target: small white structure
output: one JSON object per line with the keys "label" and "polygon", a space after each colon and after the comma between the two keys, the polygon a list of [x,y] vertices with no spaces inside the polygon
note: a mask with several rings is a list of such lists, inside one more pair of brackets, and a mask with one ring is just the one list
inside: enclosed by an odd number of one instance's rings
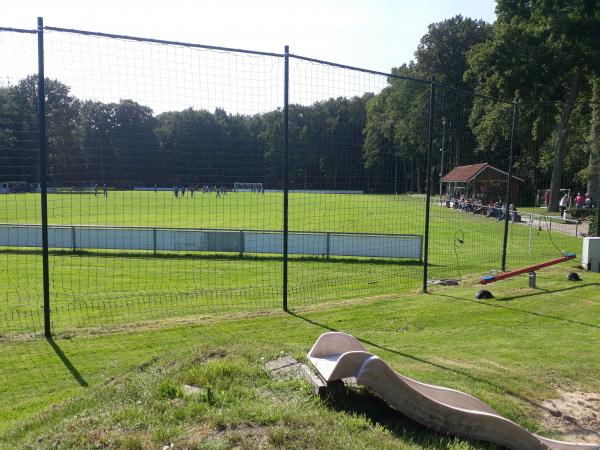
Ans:
{"label": "small white structure", "polygon": [[582,261],[582,265],[586,270],[594,272],[600,272],[600,237],[585,237],[583,241]]}

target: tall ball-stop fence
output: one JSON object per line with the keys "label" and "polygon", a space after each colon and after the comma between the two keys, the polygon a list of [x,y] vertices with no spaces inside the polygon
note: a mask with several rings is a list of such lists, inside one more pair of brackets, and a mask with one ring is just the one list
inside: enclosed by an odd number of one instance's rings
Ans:
{"label": "tall ball-stop fence", "polygon": [[[110,326],[177,317],[303,307],[320,302],[387,295],[411,288],[427,290],[429,279],[459,278],[466,282],[476,274],[534,262],[578,245],[576,239],[539,222],[515,221],[511,208],[528,205],[534,171],[540,186],[547,182],[527,159],[532,150],[551,145],[560,106],[501,101],[410,76],[398,69],[388,74],[312,59],[285,51],[279,54],[46,27],[40,22],[37,30],[0,29],[0,66],[4,70],[0,92],[0,333],[47,333],[78,327]],[[573,145],[582,145],[583,129],[572,134]],[[588,111],[583,106],[575,114],[583,124]],[[524,109],[540,109],[526,116]]]}

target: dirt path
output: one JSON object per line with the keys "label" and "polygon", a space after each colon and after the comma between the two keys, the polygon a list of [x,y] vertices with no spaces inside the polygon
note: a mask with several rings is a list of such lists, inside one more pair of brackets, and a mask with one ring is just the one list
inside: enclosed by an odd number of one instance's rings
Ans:
{"label": "dirt path", "polygon": [[[533,216],[533,226],[537,227],[540,226],[544,229],[548,228],[552,231],[560,232],[566,234],[579,237],[583,237],[587,236],[589,230],[589,226],[588,222],[582,222],[578,223],[575,221],[567,223],[563,223],[549,220],[550,219],[546,217]],[[526,226],[530,226],[531,215],[525,214],[521,216],[522,222],[515,222]]]}

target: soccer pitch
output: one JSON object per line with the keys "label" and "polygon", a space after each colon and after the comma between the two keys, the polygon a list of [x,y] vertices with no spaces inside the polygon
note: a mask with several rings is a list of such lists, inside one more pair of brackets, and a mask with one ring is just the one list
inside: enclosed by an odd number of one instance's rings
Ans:
{"label": "soccer pitch", "polygon": [[[63,250],[50,252],[51,297],[54,327],[58,330],[71,327],[112,325],[179,316],[256,311],[281,307],[282,267],[280,255],[240,255],[231,253],[166,252],[95,250],[71,252]],[[283,223],[283,196],[279,191],[262,194],[240,192],[218,197],[213,193],[196,192],[176,199],[169,191],[111,191],[106,198],[101,194],[48,194],[49,224],[73,225],[134,226],[170,228],[214,228],[249,230],[281,230]],[[424,269],[420,261],[370,258],[291,256],[289,267],[289,306],[295,308],[319,302],[393,294],[405,289],[419,289]],[[289,231],[354,232],[381,234],[424,234],[425,198],[421,195],[378,195],[291,193],[289,197]],[[504,222],[431,205],[429,278],[462,278],[472,284],[477,276],[500,267]],[[0,248],[0,332],[40,331],[42,320],[42,263],[39,249]],[[582,245],[577,238],[517,224],[510,224],[507,265],[513,268],[557,257],[560,250],[578,253]],[[0,223],[36,224],[40,222],[39,194],[9,194],[0,196]]]}

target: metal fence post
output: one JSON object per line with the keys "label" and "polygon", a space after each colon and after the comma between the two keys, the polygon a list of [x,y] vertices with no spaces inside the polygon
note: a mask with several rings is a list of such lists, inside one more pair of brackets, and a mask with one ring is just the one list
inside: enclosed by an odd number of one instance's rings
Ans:
{"label": "metal fence post", "polygon": [[435,79],[433,76],[430,83],[431,88],[430,93],[429,118],[428,129],[427,171],[426,174],[426,200],[425,223],[424,250],[423,285],[422,287],[423,293],[427,293],[428,271],[429,240],[430,222],[430,210],[432,167],[433,126],[433,120],[435,108]]}
{"label": "metal fence post", "polygon": [[239,256],[240,258],[244,256],[245,249],[244,242],[244,232],[245,231],[241,230],[239,232]]}
{"label": "metal fence post", "polygon": [[596,206],[595,235],[596,237],[600,237],[600,154],[596,162],[598,182],[598,186],[596,199],[596,203],[595,208]]}
{"label": "metal fence post", "polygon": [[518,101],[516,98],[513,107],[510,141],[510,150],[508,174],[505,210],[504,225],[503,246],[501,267],[502,271],[506,271],[507,245],[508,241],[509,221],[510,220],[509,207],[511,201],[512,191],[512,181],[513,161],[514,155],[515,133],[518,108]]}
{"label": "metal fence post", "polygon": [[42,242],[43,296],[44,322],[44,333],[47,338],[51,338],[50,301],[49,275],[48,238],[47,190],[47,139],[46,124],[45,101],[44,47],[43,34],[43,18],[38,16],[37,25],[38,47],[38,112],[37,110],[39,133],[40,182],[41,202],[41,220]]}
{"label": "metal fence post", "polygon": [[283,120],[283,267],[282,292],[283,310],[288,311],[288,218],[288,201],[289,179],[289,155],[288,134],[289,112],[289,46],[286,45],[284,49],[284,97]]}
{"label": "metal fence post", "polygon": [[528,248],[528,252],[531,253],[532,247],[533,225],[534,225],[533,222],[534,221],[533,217],[533,213],[529,213],[529,237]]}
{"label": "metal fence post", "polygon": [[157,253],[157,229],[155,228],[153,228],[153,234],[152,232],[153,238],[153,254],[156,255]]}

